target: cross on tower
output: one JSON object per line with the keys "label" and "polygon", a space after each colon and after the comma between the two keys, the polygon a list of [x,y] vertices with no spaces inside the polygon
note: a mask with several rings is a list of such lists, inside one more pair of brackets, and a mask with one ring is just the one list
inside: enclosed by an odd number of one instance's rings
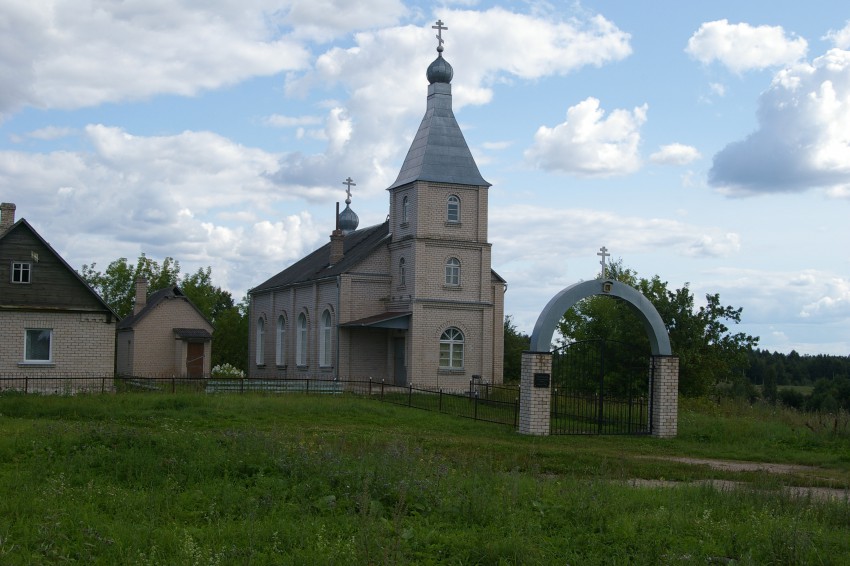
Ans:
{"label": "cross on tower", "polygon": [[441,32],[448,29],[441,20],[437,20],[436,25],[431,28],[433,29],[437,29],[439,33],[435,36],[438,40],[438,49],[437,47],[438,52],[442,52],[444,50],[443,45],[444,41],[441,36]]}
{"label": "cross on tower", "polygon": [[346,204],[350,204],[351,202],[351,187],[357,185],[353,181],[350,176],[347,179],[341,183],[347,185],[346,193],[347,195]]}
{"label": "cross on tower", "polygon": [[601,257],[600,263],[602,268],[601,271],[601,278],[605,280],[606,274],[606,258],[611,255],[608,252],[607,248],[604,246],[600,248],[600,251],[595,254]]}

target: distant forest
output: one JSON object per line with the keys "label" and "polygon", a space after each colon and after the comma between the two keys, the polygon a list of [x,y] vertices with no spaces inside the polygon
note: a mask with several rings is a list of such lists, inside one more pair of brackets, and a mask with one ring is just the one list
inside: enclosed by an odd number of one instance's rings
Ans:
{"label": "distant forest", "polygon": [[[763,350],[752,350],[749,354],[750,365],[745,373],[750,385],[750,396],[760,396],[773,403],[780,402],[784,405],[804,410],[833,412],[837,410],[850,410],[850,356],[810,355],[800,355],[795,351],[785,354]],[[754,386],[760,386],[759,394]],[[803,386],[794,388],[789,386]]]}

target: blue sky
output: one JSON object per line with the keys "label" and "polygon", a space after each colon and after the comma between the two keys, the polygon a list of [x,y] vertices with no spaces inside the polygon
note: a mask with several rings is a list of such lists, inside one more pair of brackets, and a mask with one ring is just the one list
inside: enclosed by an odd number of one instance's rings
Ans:
{"label": "blue sky", "polygon": [[186,273],[211,265],[215,282],[238,296],[329,239],[335,202],[345,199],[343,179],[355,179],[353,207],[365,226],[385,220],[388,186],[393,182],[425,109],[425,70],[436,55],[433,22],[445,21],[445,58],[454,66],[453,108],[484,177],[490,182],[490,231],[494,267],[509,283],[505,308],[522,330],[530,331],[540,310],[559,289],[597,275],[601,245],[643,277],[657,274],[674,289],[688,283],[697,297],[719,292],[722,303],[744,308],[740,330],[760,337],[763,349],[808,353],[850,354],[850,224],[850,7],[841,2],[404,2],[397,0],[224,1],[212,3],[142,0],[0,0],[0,200],[11,203],[76,268],[95,262],[101,269],[117,257],[175,257]]}

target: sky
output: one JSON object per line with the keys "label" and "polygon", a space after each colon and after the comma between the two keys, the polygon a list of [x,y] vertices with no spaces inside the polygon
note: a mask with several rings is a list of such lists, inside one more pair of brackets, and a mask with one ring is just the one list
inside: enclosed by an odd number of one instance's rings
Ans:
{"label": "sky", "polygon": [[850,3],[834,1],[598,1],[567,2],[347,0],[0,0],[0,200],[17,204],[17,218],[25,218],[74,269],[94,263],[101,271],[119,257],[176,258],[185,274],[210,265],[214,282],[240,299],[250,289],[330,240],[336,202],[345,200],[343,180],[353,178],[353,205],[363,227],[383,222],[388,213],[388,193],[425,111],[428,65],[436,56],[435,21],[444,21],[445,58],[454,67],[453,109],[484,178],[490,183],[489,226],[493,268],[509,283],[504,309],[521,331],[530,332],[542,308],[561,288],[599,276],[599,248],[646,278],[658,275],[673,290],[687,284],[701,305],[707,293],[718,293],[722,304],[742,308],[741,322],[730,329],[760,337],[760,348],[787,353],[849,355],[850,347]]}

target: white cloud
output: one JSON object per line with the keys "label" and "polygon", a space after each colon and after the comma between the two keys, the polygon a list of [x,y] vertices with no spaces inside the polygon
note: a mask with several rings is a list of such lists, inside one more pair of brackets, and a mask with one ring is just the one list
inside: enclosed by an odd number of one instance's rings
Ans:
{"label": "white cloud", "polygon": [[121,2],[81,3],[70,0],[6,0],[0,21],[0,76],[4,77],[4,86],[0,95],[0,114],[9,113],[23,106],[69,109],[144,98],[163,93],[186,95],[240,81],[246,78],[302,68],[307,62],[307,51],[272,24],[279,3],[269,0],[248,0],[241,3],[208,5],[185,1],[163,2]]}
{"label": "white cloud", "polygon": [[74,133],[73,129],[65,127],[48,126],[26,133],[25,137],[33,139],[44,140],[52,140],[66,137]]}
{"label": "white cloud", "polygon": [[372,29],[393,25],[409,11],[400,0],[373,0],[352,2],[348,0],[293,0],[284,19],[293,27],[295,37],[326,41],[355,30]]}
{"label": "white cloud", "polygon": [[782,26],[752,26],[746,23],[732,24],[725,19],[705,23],[690,37],[685,52],[704,64],[708,64],[716,60],[734,72],[739,73],[750,70],[791,64],[805,57],[807,49],[806,39],[799,37],[788,38]]}
{"label": "white cloud", "polygon": [[812,62],[795,65],[776,74],[769,89],[759,97],[758,129],[745,139],[728,145],[716,155],[709,176],[710,184],[731,195],[743,195],[770,192],[799,192],[818,187],[829,189],[836,196],[846,195],[846,187],[850,185],[850,130],[846,126],[850,121],[850,51],[833,49]]}
{"label": "white cloud", "polygon": [[[314,89],[330,89],[340,84],[351,97],[337,104],[348,118],[348,129],[336,144],[329,143],[324,152],[316,154],[290,154],[283,159],[275,181],[284,184],[295,184],[318,195],[327,179],[357,178],[370,180],[361,193],[376,195],[392,183],[425,108],[427,64],[436,57],[434,31],[428,26],[410,25],[357,33],[351,48],[333,47],[318,56],[313,69],[303,74],[292,74],[287,78],[286,91],[289,95],[303,95]],[[443,36],[446,40],[445,57],[456,70],[452,86],[454,111],[467,105],[487,103],[493,98],[492,83],[507,77],[534,79],[549,75],[567,73],[587,65],[601,65],[630,55],[629,36],[600,16],[566,20],[556,15],[532,16],[493,8],[485,11],[440,10],[440,18],[451,23]],[[327,121],[334,122],[330,112]]]}
{"label": "white cloud", "polygon": [[264,123],[272,127],[287,128],[317,125],[322,123],[322,118],[318,116],[300,116],[294,117],[274,114],[264,118]]}
{"label": "white cloud", "polygon": [[685,165],[701,157],[699,151],[694,147],[678,143],[665,145],[660,147],[658,151],[650,155],[650,160],[655,163],[669,165]]}
{"label": "white cloud", "polygon": [[728,233],[720,236],[712,235],[703,235],[696,241],[691,244],[686,255],[697,257],[719,257],[732,255],[740,250],[740,238],[738,234],[734,233]]}
{"label": "white cloud", "polygon": [[569,108],[564,122],[552,128],[541,126],[535,134],[534,144],[525,152],[525,159],[534,166],[547,170],[560,171],[585,176],[605,176],[626,174],[638,170],[641,164],[639,154],[640,128],[646,120],[647,104],[637,107],[632,111],[621,109],[614,110],[606,118],[604,110],[600,109],[599,100],[591,97]]}
{"label": "white cloud", "polygon": [[830,30],[822,39],[831,41],[835,47],[842,49],[850,49],[850,19],[846,23],[845,27],[839,30]]}
{"label": "white cloud", "polygon": [[38,153],[0,151],[0,186],[14,187],[19,217],[26,217],[74,268],[95,261],[102,267],[120,256],[135,258],[142,250],[152,257],[173,256],[181,261],[185,273],[210,264],[219,284],[240,294],[321,243],[323,233],[307,212],[281,214],[278,221],[258,220],[277,216],[277,207],[291,207],[300,197],[297,189],[282,189],[267,178],[266,173],[275,171],[279,156],[254,148],[244,147],[213,133],[187,131],[177,135],[152,137],[136,136],[118,128],[94,125],[84,128],[91,150]]}

